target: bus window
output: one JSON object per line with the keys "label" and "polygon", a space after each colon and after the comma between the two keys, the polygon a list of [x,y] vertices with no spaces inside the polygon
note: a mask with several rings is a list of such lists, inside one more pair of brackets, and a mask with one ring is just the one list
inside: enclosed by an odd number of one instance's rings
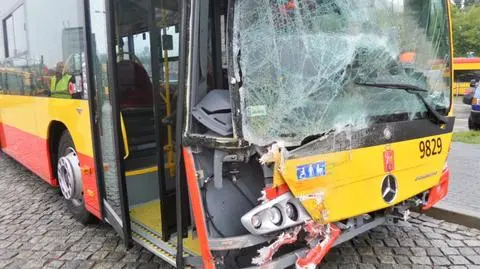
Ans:
{"label": "bus window", "polygon": [[454,81],[460,83],[470,83],[471,80],[480,80],[480,71],[472,70],[456,70],[454,74]]}
{"label": "bus window", "polygon": [[25,14],[24,5],[21,5],[6,18],[3,21],[3,28],[5,32],[4,47],[4,53],[5,57],[12,57],[26,53],[27,47],[26,39],[25,22]]}
{"label": "bus window", "polygon": [[135,56],[137,59],[145,69],[151,79],[151,66],[150,45],[150,36],[148,32],[144,32],[139,34],[133,35],[133,46]]}
{"label": "bus window", "polygon": [[[72,0],[66,0],[55,4],[55,8],[61,10],[69,10],[69,12],[55,13],[55,20],[46,20],[52,9],[52,5],[30,0],[28,5],[21,5],[3,18],[2,22],[5,33],[4,38],[0,40],[3,44],[5,60],[0,62],[0,67],[8,68],[9,84],[13,76],[24,82],[15,84],[11,90],[11,94],[21,94],[56,98],[79,99],[86,99],[86,68],[84,46],[83,8],[79,8],[82,1]],[[19,90],[19,85],[28,85],[26,89]]]}

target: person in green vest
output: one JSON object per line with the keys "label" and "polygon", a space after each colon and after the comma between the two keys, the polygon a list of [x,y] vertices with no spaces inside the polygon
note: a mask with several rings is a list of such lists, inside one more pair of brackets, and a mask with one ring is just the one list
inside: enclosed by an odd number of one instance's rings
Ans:
{"label": "person in green vest", "polygon": [[63,62],[57,63],[55,75],[51,77],[50,84],[50,97],[59,98],[66,98],[71,99],[74,93],[75,89],[74,78],[69,74],[65,70]]}

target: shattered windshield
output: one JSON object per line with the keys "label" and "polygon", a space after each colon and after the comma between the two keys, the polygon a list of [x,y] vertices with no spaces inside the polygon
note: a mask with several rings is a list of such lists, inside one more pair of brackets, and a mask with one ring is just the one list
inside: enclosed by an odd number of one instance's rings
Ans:
{"label": "shattered windshield", "polygon": [[448,15],[444,0],[236,0],[234,12],[234,35],[233,39],[234,69],[237,79],[240,83],[240,94],[242,113],[242,126],[244,138],[251,143],[263,145],[281,141],[288,145],[298,145],[307,137],[350,126],[364,128],[384,118],[403,120],[413,120],[426,117],[426,107],[418,97],[403,90],[388,88],[365,86],[372,84],[396,84],[409,85],[426,90],[422,95],[434,109],[445,115],[450,107],[450,56]]}

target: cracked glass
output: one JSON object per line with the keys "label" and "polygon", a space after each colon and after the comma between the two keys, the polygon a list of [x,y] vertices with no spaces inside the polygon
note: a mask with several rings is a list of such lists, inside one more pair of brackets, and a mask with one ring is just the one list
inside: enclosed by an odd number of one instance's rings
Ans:
{"label": "cracked glass", "polygon": [[401,89],[366,86],[361,84],[400,84],[425,89],[422,95],[430,105],[442,114],[446,114],[450,106],[450,53],[448,19],[448,13],[444,0],[373,0],[367,1],[347,0],[237,0],[235,4],[233,46],[235,75],[240,84],[243,135],[246,140],[257,145],[267,145],[279,141],[288,146],[299,145],[304,139],[331,131],[338,131],[348,126],[360,129],[380,121],[414,120],[427,117],[426,108],[418,96]]}

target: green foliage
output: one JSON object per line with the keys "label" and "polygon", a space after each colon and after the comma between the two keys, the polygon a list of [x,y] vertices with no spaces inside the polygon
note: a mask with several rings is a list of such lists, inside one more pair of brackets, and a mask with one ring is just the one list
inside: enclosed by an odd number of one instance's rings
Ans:
{"label": "green foliage", "polygon": [[480,5],[472,5],[462,10],[456,7],[452,7],[453,33],[454,43],[455,57],[462,57],[466,56],[470,52],[474,52],[477,56],[480,55]]}
{"label": "green foliage", "polygon": [[453,136],[453,141],[457,142],[461,142],[471,144],[480,144],[480,132],[478,131],[469,131],[467,132],[462,132],[454,133]]}

